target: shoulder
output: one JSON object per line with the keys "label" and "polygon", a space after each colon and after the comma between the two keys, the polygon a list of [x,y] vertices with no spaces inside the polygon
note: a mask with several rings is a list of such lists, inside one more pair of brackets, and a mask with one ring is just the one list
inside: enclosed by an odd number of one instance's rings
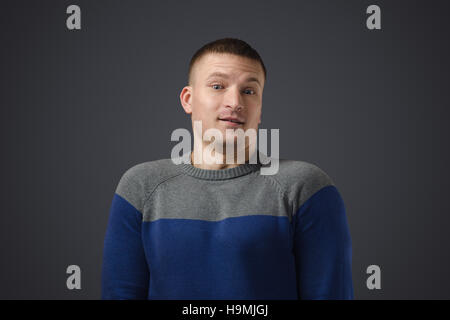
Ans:
{"label": "shoulder", "polygon": [[116,188],[115,193],[122,197],[135,207],[139,211],[143,210],[143,205],[149,194],[161,183],[170,178],[180,174],[179,168],[173,163],[171,159],[160,159],[158,160],[148,161],[134,165],[126,170],[123,173]]}
{"label": "shoulder", "polygon": [[123,173],[122,178],[132,182],[141,183],[148,181],[149,178],[155,181],[165,178],[173,174],[175,174],[180,171],[175,166],[171,159],[160,159],[158,160],[148,161],[134,165],[128,169]]}
{"label": "shoulder", "polygon": [[334,184],[334,183],[330,176],[321,168],[315,164],[309,162],[297,160],[279,159],[279,172],[275,175],[279,180],[280,182],[287,185],[298,184],[306,184],[310,185],[313,184],[323,185]]}
{"label": "shoulder", "polygon": [[278,182],[288,199],[297,207],[301,206],[305,201],[318,191],[327,186],[335,186],[334,182],[330,176],[321,168],[315,164],[309,162],[298,160],[279,159],[279,168],[276,174],[270,177]]}

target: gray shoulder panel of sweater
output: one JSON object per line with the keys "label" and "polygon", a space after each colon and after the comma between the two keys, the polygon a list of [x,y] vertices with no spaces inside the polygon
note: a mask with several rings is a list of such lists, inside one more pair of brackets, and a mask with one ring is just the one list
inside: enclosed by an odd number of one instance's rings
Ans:
{"label": "gray shoulder panel of sweater", "polygon": [[[296,210],[314,194],[325,186],[334,185],[333,180],[320,168],[314,164],[303,161],[295,160],[279,159],[279,169],[277,173],[273,175],[260,175],[266,179],[269,179],[279,186],[284,195],[291,205],[293,210],[292,214],[295,214]],[[122,176],[116,189],[116,193],[125,199],[142,213],[145,202],[157,187],[169,179],[184,173],[179,166],[174,165],[171,159],[160,159],[146,162],[135,165],[127,170]]]}
{"label": "gray shoulder panel of sweater", "polygon": [[115,192],[126,200],[135,207],[138,211],[142,213],[144,204],[146,200],[149,196],[157,187],[160,184],[172,177],[182,174],[181,170],[173,164],[171,159],[161,159],[159,160],[149,161],[135,165],[127,170],[122,176],[119,182]]}
{"label": "gray shoulder panel of sweater", "polygon": [[278,182],[290,204],[292,204],[293,214],[314,194],[322,188],[330,185],[334,185],[334,181],[329,177],[327,173],[316,165],[305,161],[295,160],[279,159],[279,171],[274,175],[270,175],[264,176],[269,179],[273,179]]}

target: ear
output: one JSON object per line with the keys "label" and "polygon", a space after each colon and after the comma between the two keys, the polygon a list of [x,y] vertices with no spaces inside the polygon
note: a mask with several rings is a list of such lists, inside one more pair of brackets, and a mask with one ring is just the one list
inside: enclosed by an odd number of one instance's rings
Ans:
{"label": "ear", "polygon": [[192,107],[191,103],[192,97],[192,92],[193,88],[190,86],[185,86],[182,90],[180,94],[180,101],[182,106],[184,110],[187,114],[191,114],[192,112]]}

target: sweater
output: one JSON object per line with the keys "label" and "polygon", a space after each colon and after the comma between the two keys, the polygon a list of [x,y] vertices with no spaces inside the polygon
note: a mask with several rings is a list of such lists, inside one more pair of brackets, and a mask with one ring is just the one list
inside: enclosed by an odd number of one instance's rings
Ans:
{"label": "sweater", "polygon": [[175,164],[170,158],[150,161],[131,166],[121,177],[112,200],[104,242],[102,272],[102,299],[212,299],[216,300],[267,299],[354,299],[351,269],[352,251],[350,234],[343,200],[332,179],[316,165],[303,161],[280,159],[278,173],[271,175],[259,174],[263,165],[258,158],[257,164],[245,163],[236,167],[218,170],[201,169],[192,165],[190,158],[184,158],[185,163]]}

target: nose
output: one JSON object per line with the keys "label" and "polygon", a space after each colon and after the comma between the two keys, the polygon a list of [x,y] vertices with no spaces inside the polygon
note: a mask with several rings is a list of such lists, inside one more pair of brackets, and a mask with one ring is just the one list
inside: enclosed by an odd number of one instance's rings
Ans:
{"label": "nose", "polygon": [[240,102],[240,98],[241,98],[239,89],[235,87],[230,87],[226,94],[225,100],[225,104],[227,108],[231,108],[234,111],[238,111],[243,108]]}

